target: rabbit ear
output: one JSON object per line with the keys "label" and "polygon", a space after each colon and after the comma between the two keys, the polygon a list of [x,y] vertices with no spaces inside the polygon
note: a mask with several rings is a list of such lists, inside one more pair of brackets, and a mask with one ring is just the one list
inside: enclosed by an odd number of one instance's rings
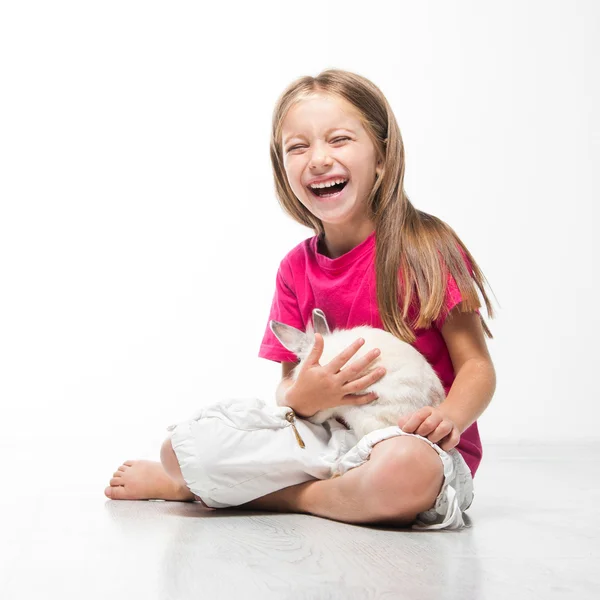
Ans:
{"label": "rabbit ear", "polygon": [[330,331],[325,315],[321,309],[315,308],[312,313],[313,317],[314,328],[315,332],[319,333],[322,335],[326,335],[330,333]]}
{"label": "rabbit ear", "polygon": [[285,348],[297,355],[301,354],[306,350],[307,344],[307,338],[306,334],[293,327],[274,320],[271,320],[269,324],[273,333]]}

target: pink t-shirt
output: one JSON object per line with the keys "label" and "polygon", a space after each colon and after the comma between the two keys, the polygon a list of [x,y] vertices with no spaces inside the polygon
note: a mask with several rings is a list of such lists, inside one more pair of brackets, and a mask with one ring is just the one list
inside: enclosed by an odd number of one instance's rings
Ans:
{"label": "pink t-shirt", "polygon": [[[318,252],[318,237],[314,236],[303,241],[290,251],[281,261],[276,277],[275,292],[265,332],[258,356],[278,362],[284,361],[297,362],[297,357],[282,346],[270,329],[268,322],[273,319],[292,326],[304,331],[312,316],[312,310],[317,307],[325,313],[331,329],[341,328],[345,329],[365,325],[383,329],[376,300],[375,269],[375,232],[372,232],[364,241],[343,255],[332,259]],[[461,302],[462,297],[453,277],[449,274],[444,309],[430,329],[416,329],[414,347],[425,356],[440,378],[447,394],[455,378],[455,374],[448,350],[440,331],[445,319],[452,308]],[[476,422],[464,431],[457,447],[474,476],[482,457],[482,447]]]}

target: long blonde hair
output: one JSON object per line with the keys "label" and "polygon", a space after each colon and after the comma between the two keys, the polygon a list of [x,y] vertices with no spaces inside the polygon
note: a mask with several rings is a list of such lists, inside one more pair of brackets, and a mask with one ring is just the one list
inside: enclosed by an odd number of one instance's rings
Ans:
{"label": "long blonde hair", "polygon": [[[493,318],[493,309],[484,288],[487,282],[473,257],[454,231],[440,219],[414,208],[403,187],[405,169],[404,148],[400,130],[390,105],[379,88],[366,78],[353,73],[337,69],[327,69],[316,77],[306,76],[293,81],[279,97],[273,112],[270,151],[277,198],[284,210],[296,221],[312,229],[316,235],[324,234],[323,224],[297,199],[290,186],[284,169],[281,137],[283,122],[288,112],[296,103],[314,94],[323,93],[344,99],[357,109],[363,125],[383,162],[383,168],[368,197],[367,206],[375,227],[376,249],[376,289],[379,312],[385,330],[410,343],[416,341],[412,328],[428,328],[438,317],[444,306],[448,272],[454,277],[462,296],[461,311],[468,312],[481,308],[476,288],[481,292],[489,318]],[[416,295],[418,302],[419,314],[409,324],[407,315]],[[486,335],[491,339],[492,335],[482,317],[481,321]],[[465,264],[461,251],[470,262],[472,275]]]}

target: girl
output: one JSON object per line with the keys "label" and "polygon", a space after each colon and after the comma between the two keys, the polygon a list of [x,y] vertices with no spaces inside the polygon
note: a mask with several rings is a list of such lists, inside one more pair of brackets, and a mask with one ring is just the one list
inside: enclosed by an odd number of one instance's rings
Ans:
{"label": "girl", "polygon": [[[280,263],[270,318],[304,330],[315,307],[322,308],[332,329],[368,325],[384,329],[416,347],[434,367],[448,395],[438,408],[425,408],[399,420],[398,427],[360,439],[360,461],[339,478],[304,477],[237,507],[252,509],[307,513],[350,523],[415,523],[436,528],[451,527],[472,502],[472,481],[483,454],[476,421],[491,400],[495,387],[495,373],[483,335],[492,336],[479,313],[479,289],[490,318],[493,314],[479,266],[453,230],[437,218],[414,209],[404,190],[404,147],[395,116],[381,91],[371,81],[350,72],[333,69],[294,81],[281,95],[274,110],[270,151],[277,196],[285,211],[295,220],[311,228],[316,234],[291,250]],[[319,364],[324,339],[316,333],[314,348],[294,383],[288,376],[298,360],[280,344],[267,325],[259,356],[282,363],[282,380],[277,390],[277,405],[290,408],[302,418],[334,405],[373,402],[374,395],[355,395],[385,375],[379,370],[359,376],[377,356],[376,350],[344,369],[363,342],[358,340],[327,365]],[[116,472],[105,493],[111,499],[160,498],[172,500],[202,500],[189,490],[181,438],[164,442],[160,462],[128,461]]]}

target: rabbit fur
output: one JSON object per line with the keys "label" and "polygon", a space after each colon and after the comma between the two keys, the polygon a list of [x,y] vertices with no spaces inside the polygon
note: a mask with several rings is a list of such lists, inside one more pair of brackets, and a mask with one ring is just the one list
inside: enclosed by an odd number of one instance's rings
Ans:
{"label": "rabbit fur", "polygon": [[274,334],[284,347],[296,354],[300,361],[290,375],[295,381],[304,362],[314,346],[314,332],[323,335],[323,351],[319,363],[324,366],[360,337],[364,339],[364,343],[344,366],[342,370],[374,348],[379,348],[381,353],[357,378],[381,366],[387,370],[383,377],[356,395],[361,395],[373,391],[379,395],[376,400],[364,405],[344,405],[319,411],[307,420],[319,424],[331,418],[341,418],[359,438],[375,430],[398,424],[398,417],[411,413],[425,406],[438,406],[445,398],[445,391],[436,373],[426,359],[414,347],[382,329],[365,326],[330,331],[326,318],[322,310],[315,308],[312,313],[313,325],[309,323],[306,333],[272,319],[269,325]]}

